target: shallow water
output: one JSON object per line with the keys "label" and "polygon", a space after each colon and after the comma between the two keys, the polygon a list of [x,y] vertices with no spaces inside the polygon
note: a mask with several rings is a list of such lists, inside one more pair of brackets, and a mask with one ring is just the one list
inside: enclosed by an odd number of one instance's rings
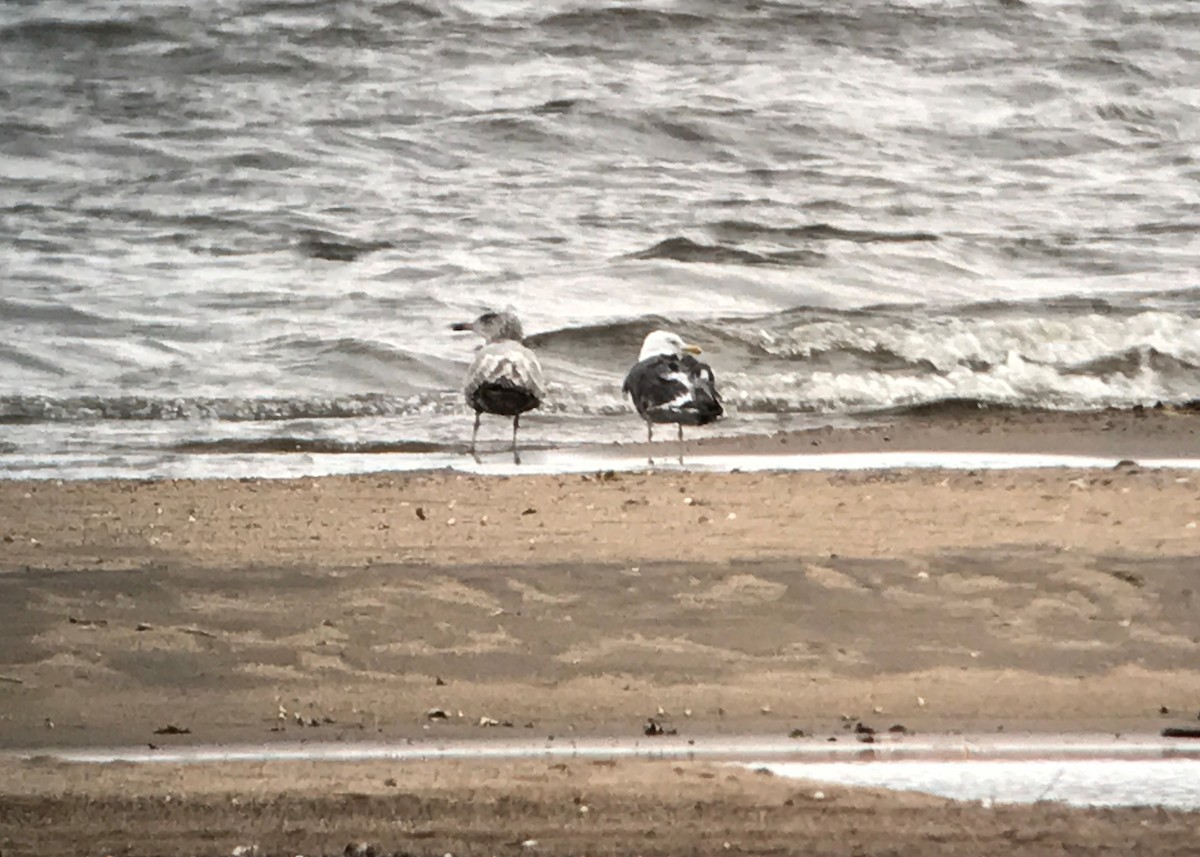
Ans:
{"label": "shallow water", "polygon": [[0,171],[0,474],[8,458],[145,455],[167,462],[202,443],[461,443],[470,424],[457,387],[475,343],[446,329],[487,306],[515,305],[545,364],[552,394],[527,427],[531,439],[553,445],[640,438],[643,429],[620,394],[621,380],[647,330],[665,324],[705,346],[730,409],[720,433],[758,432],[949,399],[1066,409],[1200,399],[1200,295],[1195,272],[1200,140],[1200,15],[1189,0],[1021,3],[788,0],[732,6],[712,0],[632,0],[618,4],[519,0],[155,3],[124,0],[0,4]]}
{"label": "shallow water", "polygon": [[[688,455],[682,468],[674,458],[658,458],[652,468],[644,457],[613,451],[550,450],[523,451],[521,465],[514,464],[507,453],[490,454],[477,464],[469,455],[440,453],[183,455],[166,458],[151,454],[131,454],[102,456],[62,455],[50,460],[12,455],[0,471],[5,479],[46,479],[111,478],[119,479],[290,478],[357,474],[441,470],[493,476],[591,473],[599,471],[640,472],[679,470],[722,473],[735,472],[842,471],[906,468],[969,470],[1032,468],[1109,469],[1119,464],[1116,458],[1066,455],[999,453],[889,452],[776,455]],[[1200,469],[1200,458],[1139,459],[1139,468]]]}
{"label": "shallow water", "polygon": [[1200,810],[1200,759],[1145,760],[1062,759],[1006,761],[903,761],[831,763],[770,763],[760,766],[778,775],[841,785],[921,792],[959,800],[976,800],[988,803],[1033,803],[1041,801],[1061,802],[1076,806],[1154,806],[1183,810]]}

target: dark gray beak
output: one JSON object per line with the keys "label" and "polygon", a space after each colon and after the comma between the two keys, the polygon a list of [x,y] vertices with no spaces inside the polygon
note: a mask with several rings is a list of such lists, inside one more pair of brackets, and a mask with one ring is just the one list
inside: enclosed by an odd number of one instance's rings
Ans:
{"label": "dark gray beak", "polygon": [[473,324],[468,322],[458,322],[451,325],[451,330],[458,331],[469,331],[473,330]]}

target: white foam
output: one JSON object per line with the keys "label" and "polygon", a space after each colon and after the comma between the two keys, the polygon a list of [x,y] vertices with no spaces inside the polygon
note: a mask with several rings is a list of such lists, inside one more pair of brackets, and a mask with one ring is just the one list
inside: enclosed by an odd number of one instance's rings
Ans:
{"label": "white foam", "polygon": [[[1195,379],[1177,366],[1163,366],[1153,355],[1166,356],[1185,366],[1200,363],[1200,329],[1191,318],[1177,312],[1147,311],[1131,315],[1084,313],[1031,316],[1015,311],[1002,316],[967,315],[880,314],[872,318],[843,317],[806,320],[785,333],[762,330],[745,341],[787,360],[769,372],[721,373],[724,395],[732,403],[772,400],[790,409],[814,408],[824,411],[872,410],[909,406],[956,398],[1020,405],[1031,403],[1063,409],[1086,409],[1195,398]],[[881,352],[906,360],[910,367],[813,369],[806,365],[815,354]],[[1130,355],[1142,355],[1137,365],[1128,366]]]}
{"label": "white foam", "polygon": [[810,358],[814,353],[847,350],[871,352],[882,348],[913,363],[930,363],[941,373],[969,363],[1002,364],[1014,353],[1031,362],[1059,367],[1075,366],[1133,351],[1155,350],[1189,363],[1200,363],[1200,328],[1191,319],[1176,312],[1148,311],[1129,316],[1094,313],[1052,316],[1012,314],[1004,317],[906,314],[898,316],[883,315],[866,321],[858,317],[815,320],[799,325],[789,333],[772,335],[762,332],[758,344],[770,353],[784,356]]}

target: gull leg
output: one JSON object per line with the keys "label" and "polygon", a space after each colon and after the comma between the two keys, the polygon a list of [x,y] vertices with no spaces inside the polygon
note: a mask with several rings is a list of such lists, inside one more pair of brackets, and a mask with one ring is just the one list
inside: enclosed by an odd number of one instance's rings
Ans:
{"label": "gull leg", "polygon": [[476,451],[476,447],[477,435],[480,427],[481,417],[481,412],[476,411],[475,415],[474,426],[470,449],[470,453],[476,462],[476,463],[480,463],[480,459]]}
{"label": "gull leg", "polygon": [[678,428],[679,456],[678,460],[680,465],[683,466],[684,462],[684,443],[682,427],[682,423],[677,424]]}
{"label": "gull leg", "polygon": [[513,420],[513,426],[512,449],[514,463],[519,464],[521,463],[517,445],[517,435],[519,424],[519,415],[514,415]]}
{"label": "gull leg", "polygon": [[[652,423],[647,420],[647,443],[652,445]],[[648,449],[647,457],[648,465],[653,466],[654,463],[652,455],[652,450]]]}

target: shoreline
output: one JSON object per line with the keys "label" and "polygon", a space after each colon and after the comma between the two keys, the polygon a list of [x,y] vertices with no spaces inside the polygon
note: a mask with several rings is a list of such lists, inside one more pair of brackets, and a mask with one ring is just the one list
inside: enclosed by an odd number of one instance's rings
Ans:
{"label": "shoreline", "polygon": [[[382,474],[425,474],[446,471],[488,476],[568,474],[613,469],[626,473],[658,470],[731,471],[874,469],[901,467],[943,467],[948,468],[1046,466],[1109,467],[1120,461],[1154,462],[1153,466],[1200,467],[1200,415],[1195,408],[1138,408],[1075,412],[960,407],[839,420],[837,425],[740,435],[723,435],[692,431],[686,437],[685,468],[678,467],[676,441],[552,445],[538,444],[522,448],[523,465],[514,465],[505,445],[483,444],[482,463],[474,463],[464,450],[411,443],[334,444],[298,439],[257,444],[238,441],[218,452],[212,444],[191,445],[190,450],[67,455],[51,459],[10,454],[0,481],[85,481],[116,478],[143,480],[249,478],[283,479]],[[656,467],[647,467],[646,457],[654,454]]]}

